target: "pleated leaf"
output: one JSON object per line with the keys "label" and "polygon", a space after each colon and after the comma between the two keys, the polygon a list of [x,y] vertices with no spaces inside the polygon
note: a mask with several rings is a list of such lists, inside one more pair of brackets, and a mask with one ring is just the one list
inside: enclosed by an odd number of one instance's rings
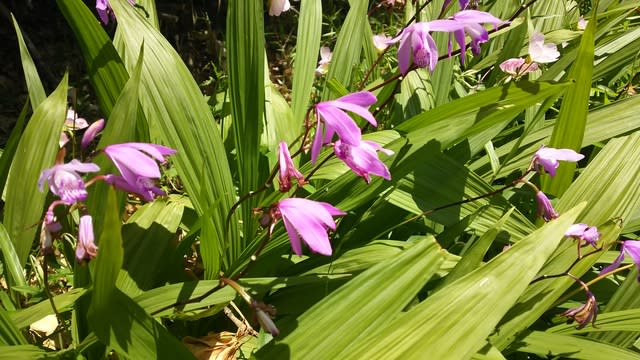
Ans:
{"label": "pleated leaf", "polygon": [[0,344],[9,345],[24,345],[28,344],[28,343],[24,336],[20,331],[18,327],[13,323],[8,313],[4,308],[0,307]]}
{"label": "pleated leaf", "polygon": [[[562,105],[551,136],[549,147],[556,148],[566,148],[580,151],[584,135],[589,104],[591,83],[592,82],[594,51],[594,35],[596,30],[597,18],[592,18],[582,36],[577,58],[567,76],[576,81],[575,86],[568,90],[563,98]],[[543,192],[560,196],[565,192],[573,180],[576,164],[572,162],[563,162],[557,170],[556,176],[552,178],[547,176],[543,177]]]}
{"label": "pleated leaf", "polygon": [[[635,212],[640,204],[640,159],[636,159],[640,154],[640,132],[629,136],[610,141],[575,181],[555,207],[561,214],[576,204],[587,201],[589,205],[581,215],[579,222],[598,226],[601,233],[600,245],[607,248],[617,240],[621,230],[619,218],[623,220]],[[505,319],[491,339],[491,343],[500,349],[504,349],[514,340],[512,336],[522,331],[539,318],[574,282],[570,279],[560,278],[533,284],[521,298],[509,317]],[[541,274],[554,274],[566,271],[567,267],[572,264],[576,257],[575,244],[569,242],[561,244],[553,258],[542,270]],[[584,259],[572,268],[572,275],[580,276],[589,270],[599,257],[597,254]],[[634,157],[629,159],[630,154]]]}
{"label": "pleated leaf", "polygon": [[394,257],[380,263],[361,274],[319,302],[297,319],[297,325],[294,331],[264,347],[256,354],[258,358],[276,358],[286,353],[293,358],[305,359],[316,358],[345,358],[340,353],[360,337],[369,338],[369,334],[396,316],[415,296],[425,283],[438,269],[443,259],[443,253],[432,237],[418,239],[413,246]]}
{"label": "pleated leaf", "polygon": [[[341,83],[347,85],[351,83],[351,78],[354,65],[359,64],[362,50],[362,44],[365,31],[365,24],[367,20],[367,11],[368,1],[362,0],[349,0],[350,8],[340,30],[326,77],[329,80],[336,78]],[[322,98],[324,100],[334,97],[329,88],[325,87]]]}
{"label": "pleated leaf", "polygon": [[[259,0],[229,1],[226,23],[226,45],[228,57],[227,63],[229,74],[229,90],[231,102],[232,129],[234,135],[239,184],[239,193],[245,194],[257,188],[261,179],[258,165],[260,156],[259,147],[263,124],[265,92],[264,81],[264,46],[263,1]],[[252,216],[252,209],[256,200],[248,199],[241,208],[243,218],[249,220]],[[253,221],[246,221],[244,225],[244,234],[252,234],[257,224]]]}
{"label": "pleated leaf", "polygon": [[26,280],[24,275],[22,266],[13,244],[6,229],[2,223],[0,223],[0,251],[2,254],[2,263],[5,276],[10,286],[27,286]]}
{"label": "pleated leaf", "polygon": [[405,313],[401,314],[369,336],[359,339],[342,358],[373,358],[386,354],[401,358],[416,358],[426,354],[435,359],[461,359],[468,358],[484,344],[486,338],[515,302],[563,238],[564,233],[584,208],[582,204],[534,232],[483,266],[445,287]]}
{"label": "pleated leaf", "polygon": [[[152,137],[160,137],[164,145],[177,149],[177,154],[171,158],[198,214],[210,214],[203,221],[211,221],[214,231],[209,236],[201,238],[201,247],[207,278],[217,277],[219,269],[213,265],[220,262],[217,258],[219,253],[212,248],[221,248],[223,243],[228,243],[227,252],[222,255],[232,259],[240,254],[241,248],[237,228],[232,225],[228,232],[231,241],[227,241],[226,220],[227,212],[235,200],[235,192],[225,151],[218,127],[208,106],[189,70],[176,52],[161,34],[157,31],[131,7],[127,1],[119,0],[110,2],[118,19],[118,25],[122,28],[128,59],[135,59],[144,41],[146,55],[142,67],[140,101],[148,122]],[[237,219],[231,223],[237,223]]]}
{"label": "pleated leaf", "polygon": [[[90,81],[96,93],[96,97],[101,110],[108,118],[117,99],[129,76],[120,57],[114,47],[111,41],[92,11],[80,0],[57,0],[57,4],[72,30],[82,53],[87,69]],[[134,51],[140,50],[139,45]],[[107,124],[107,128],[111,125]]]}
{"label": "pleated leaf", "polygon": [[66,73],[62,80],[54,92],[38,106],[30,120],[18,145],[7,181],[4,223],[15,248],[20,264],[24,266],[38,228],[33,224],[38,224],[41,218],[47,192],[39,192],[38,187],[38,180],[42,171],[54,165],[54,160],[59,147],[59,140],[67,110],[67,83],[68,77]]}
{"label": "pleated leaf", "polygon": [[300,3],[300,15],[299,15],[296,45],[296,60],[293,66],[292,95],[291,104],[293,111],[293,118],[298,124],[302,125],[309,102],[311,92],[315,75],[315,70],[319,53],[322,25],[322,0],[306,0]]}
{"label": "pleated leaf", "polygon": [[626,360],[631,360],[638,359],[638,353],[615,346],[590,340],[583,337],[548,333],[537,331],[533,331],[521,340],[514,349],[521,352],[525,352],[535,354],[542,357],[565,357],[569,355],[574,359],[597,360],[607,359]]}

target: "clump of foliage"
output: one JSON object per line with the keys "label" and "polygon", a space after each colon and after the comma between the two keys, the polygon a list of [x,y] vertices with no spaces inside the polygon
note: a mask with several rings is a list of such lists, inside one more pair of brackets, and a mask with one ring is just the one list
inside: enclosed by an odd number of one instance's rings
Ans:
{"label": "clump of foliage", "polygon": [[[439,359],[548,357],[637,359],[640,243],[636,240],[640,222],[640,101],[636,96],[639,43],[638,3],[626,0],[591,2],[532,0],[520,2],[350,0],[348,6],[314,0],[229,1],[226,5],[225,51],[209,80],[200,84],[162,33],[154,0],[98,0],[94,9],[79,0],[55,1],[75,35],[103,118],[89,123],[69,107],[67,75],[48,96],[14,18],[29,97],[0,159],[0,185],[4,191],[4,211],[1,225],[0,354],[7,357],[146,358],[430,358]],[[279,21],[298,24],[285,49],[296,49],[293,54],[280,54],[274,67],[264,17],[275,30]]]}

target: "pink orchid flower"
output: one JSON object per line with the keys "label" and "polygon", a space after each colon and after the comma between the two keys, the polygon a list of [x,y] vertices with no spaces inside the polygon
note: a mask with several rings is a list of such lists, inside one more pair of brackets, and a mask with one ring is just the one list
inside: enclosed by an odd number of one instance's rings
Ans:
{"label": "pink orchid flower", "polygon": [[124,143],[112,145],[105,147],[104,152],[113,162],[120,172],[121,176],[113,175],[106,175],[104,180],[108,183],[122,190],[139,194],[147,201],[152,201],[157,195],[164,195],[164,192],[155,185],[155,181],[161,177],[160,171],[157,162],[163,163],[166,161],[165,157],[174,154],[176,150],[160,145],[144,143]]}
{"label": "pink orchid flower", "polygon": [[[331,142],[334,134],[337,134],[342,141],[351,145],[358,145],[361,138],[361,130],[355,122],[345,111],[352,112],[362,117],[375,127],[378,123],[369,111],[368,107],[374,104],[377,100],[375,96],[371,92],[365,91],[361,91],[344,96],[334,100],[322,102],[315,105],[317,124],[315,137],[312,145],[311,156],[312,161],[314,164],[323,144]],[[323,129],[325,133],[323,137]]]}
{"label": "pink orchid flower", "polygon": [[298,171],[295,166],[292,159],[288,148],[286,142],[281,141],[279,145],[279,190],[282,192],[286,192],[290,190],[292,185],[291,182],[291,176],[297,179],[298,186],[304,186],[305,182],[303,174]]}
{"label": "pink orchid flower", "polygon": [[559,167],[559,161],[563,161],[576,162],[584,158],[584,155],[578,153],[570,149],[561,149],[549,148],[542,145],[540,149],[534,154],[530,167],[530,168],[541,174],[542,169],[551,176],[555,176],[557,168]]}
{"label": "pink orchid flower", "polygon": [[311,250],[317,253],[328,256],[332,255],[332,250],[327,231],[329,229],[336,230],[336,225],[333,216],[342,216],[347,214],[325,202],[318,202],[311,200],[300,198],[288,198],[280,201],[274,208],[274,219],[282,218],[291,242],[292,249],[298,255],[302,254],[301,240],[304,241]]}
{"label": "pink orchid flower", "polygon": [[56,165],[42,172],[38,182],[39,190],[43,191],[45,180],[49,185],[50,191],[59,197],[64,204],[71,205],[77,202],[81,202],[86,200],[87,194],[84,181],[78,173],[98,172],[100,169],[96,164],[90,163],[83,163],[73,158],[69,163]]}
{"label": "pink orchid flower", "polygon": [[343,161],[359,176],[363,177],[368,184],[371,180],[369,174],[380,176],[387,180],[391,179],[390,173],[387,167],[378,157],[377,150],[392,156],[394,152],[383,148],[382,146],[374,142],[364,140],[360,142],[358,146],[353,146],[339,140],[334,143],[334,151],[337,157]]}

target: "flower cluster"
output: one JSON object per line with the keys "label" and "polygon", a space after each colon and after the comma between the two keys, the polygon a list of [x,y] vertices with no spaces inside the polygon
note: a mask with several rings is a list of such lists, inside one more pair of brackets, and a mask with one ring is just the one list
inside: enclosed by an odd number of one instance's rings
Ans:
{"label": "flower cluster", "polygon": [[[428,67],[432,72],[435,68],[439,57],[437,46],[430,32],[446,32],[452,34],[459,46],[463,55],[460,60],[464,63],[464,54],[466,50],[466,35],[470,36],[472,53],[476,56],[480,51],[480,44],[488,41],[488,32],[482,24],[489,23],[496,27],[505,22],[488,13],[475,10],[463,10],[446,19],[415,23],[407,27],[396,37],[388,41],[389,44],[399,42],[398,55],[398,61],[400,72],[404,75],[411,69],[411,65],[420,68]],[[451,55],[451,40],[449,46],[449,55]]]}
{"label": "flower cluster", "polygon": [[[367,182],[371,181],[370,175],[378,175],[390,181],[391,176],[387,167],[378,157],[378,151],[392,156],[392,151],[385,149],[375,142],[363,140],[360,128],[347,112],[355,113],[376,127],[378,123],[367,108],[378,100],[371,92],[363,91],[350,94],[331,101],[320,102],[314,106],[316,121],[316,131],[311,150],[311,162],[315,164],[323,145],[331,143],[336,135],[340,138],[333,142],[334,154]],[[314,252],[324,255],[331,255],[332,251],[327,233],[329,229],[335,230],[336,225],[332,217],[347,214],[327,203],[297,198],[286,198],[271,207],[269,216],[270,222],[282,219],[291,241],[292,248],[296,254],[302,255],[301,240]],[[291,178],[295,178],[299,187],[306,183],[303,173],[296,169],[286,143],[282,141],[279,145],[279,188],[281,192],[288,192],[292,186]]]}
{"label": "flower cluster", "polygon": [[[103,180],[121,190],[138,194],[147,201],[151,201],[157,196],[166,194],[154,183],[161,177],[157,162],[166,162],[165,156],[174,154],[175,150],[160,145],[141,143],[126,143],[107,146],[103,151],[110,160],[116,165],[121,175],[108,174],[104,175],[99,175],[86,182],[81,174],[95,173],[101,170],[97,165],[91,162],[82,162],[75,158],[64,164],[60,159],[56,165],[42,171],[38,183],[40,191],[44,191],[44,186],[48,183],[49,190],[59,198],[49,205],[45,214],[41,231],[41,243],[43,254],[51,251],[54,238],[63,229],[54,213],[55,208],[59,205],[73,207],[79,209],[78,240],[76,248],[76,258],[78,262],[86,261],[96,257],[98,249],[94,241],[93,222],[84,203],[88,198],[87,186],[98,180]],[[100,119],[89,126],[82,137],[81,149],[85,151],[104,127],[104,120]],[[67,122],[73,124],[82,124],[71,109],[68,114]],[[62,148],[58,157],[63,158],[65,152]]]}

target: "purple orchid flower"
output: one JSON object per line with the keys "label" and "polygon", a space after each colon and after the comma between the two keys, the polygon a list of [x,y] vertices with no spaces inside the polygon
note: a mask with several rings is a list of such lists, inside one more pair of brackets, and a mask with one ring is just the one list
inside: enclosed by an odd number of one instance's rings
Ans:
{"label": "purple orchid flower", "polygon": [[[106,25],[108,24],[110,19],[115,20],[115,15],[110,4],[108,0],[96,0],[96,10],[103,24]],[[127,0],[133,6],[135,6],[135,0]]]}
{"label": "purple orchid flower", "polygon": [[146,201],[152,201],[156,196],[166,194],[156,186],[155,181],[161,177],[160,171],[157,162],[163,163],[166,161],[165,157],[174,154],[176,150],[160,145],[144,143],[126,143],[112,145],[105,147],[104,152],[113,162],[120,172],[121,176],[113,175],[106,175],[104,181],[124,191],[136,193],[143,197]]}
{"label": "purple orchid flower", "polygon": [[347,214],[325,202],[318,202],[301,198],[288,198],[280,201],[272,210],[274,219],[282,218],[291,242],[292,249],[298,255],[302,255],[301,238],[311,250],[317,253],[328,256],[332,255],[332,250],[327,231],[329,229],[335,230],[336,226],[332,216],[342,216]]}
{"label": "purple orchid flower", "polygon": [[452,20],[437,20],[429,22],[419,22],[407,27],[396,37],[387,42],[390,44],[400,41],[398,49],[398,63],[400,71],[404,76],[410,69],[411,63],[420,68],[429,67],[430,71],[434,70],[438,60],[438,53],[437,46],[430,33],[432,31],[453,32],[465,29],[462,24]]}
{"label": "purple orchid flower", "polygon": [[551,203],[549,199],[541,190],[536,193],[536,200],[538,205],[537,208],[537,214],[542,217],[545,221],[549,221],[558,217],[559,215]]}
{"label": "purple orchid flower", "polygon": [[588,225],[586,224],[580,223],[571,225],[569,229],[565,232],[565,236],[573,238],[581,242],[587,243],[591,245],[595,248],[597,248],[597,242],[600,237],[597,227]]}
{"label": "purple orchid flower", "polygon": [[530,168],[541,174],[542,168],[552,177],[556,175],[556,170],[559,165],[559,161],[567,161],[576,162],[584,158],[584,155],[578,153],[570,149],[562,149],[548,148],[543,145],[534,155],[530,167]]}
{"label": "purple orchid flower", "polygon": [[[311,159],[313,164],[317,159],[322,145],[331,142],[334,134],[337,134],[342,141],[352,145],[358,145],[361,138],[361,130],[355,122],[345,111],[352,112],[362,117],[375,127],[378,124],[367,108],[377,101],[375,95],[367,91],[362,91],[343,96],[335,100],[321,102],[315,105],[317,123],[316,132],[311,151]],[[324,138],[322,124],[324,124]]]}
{"label": "purple orchid flower", "polygon": [[83,135],[81,142],[81,150],[85,150],[89,145],[103,129],[105,124],[105,119],[99,119],[90,125]]}
{"label": "purple orchid flower", "polygon": [[369,174],[378,175],[388,180],[392,179],[390,173],[386,165],[378,159],[377,150],[392,156],[394,152],[383,148],[381,145],[371,141],[361,141],[358,146],[353,146],[339,140],[334,143],[334,151],[337,157],[343,161],[359,176],[363,177],[368,184],[371,180]]}
{"label": "purple orchid flower", "polygon": [[76,247],[76,258],[78,262],[87,261],[92,259],[96,257],[98,248],[96,246],[94,240],[94,234],[93,230],[92,219],[90,215],[83,215],[80,217],[79,226],[78,241]]}
{"label": "purple orchid flower", "polygon": [[303,186],[306,182],[302,173],[296,169],[292,159],[288,148],[286,142],[281,141],[279,145],[279,165],[280,169],[279,176],[279,190],[282,192],[286,192],[290,190],[292,185],[291,182],[291,177],[296,178],[299,187]]}
{"label": "purple orchid flower", "polygon": [[482,24],[487,23],[493,24],[494,28],[505,22],[489,13],[475,10],[463,10],[453,15],[452,20],[462,25],[463,29],[458,29],[453,31],[454,36],[461,50],[461,63],[464,64],[464,55],[466,51],[466,40],[465,33],[471,37],[471,47],[473,55],[478,55],[480,52],[480,44],[488,41],[489,35],[487,31]]}
{"label": "purple orchid flower", "polygon": [[47,181],[51,192],[60,197],[61,201],[67,205],[71,205],[77,202],[81,202],[86,200],[87,194],[84,181],[78,173],[96,172],[100,170],[96,164],[90,163],[83,163],[75,159],[68,163],[56,165],[42,172],[38,182],[39,189],[43,192],[44,182]]}
{"label": "purple orchid flower", "polygon": [[[634,263],[639,270],[640,268],[640,241],[628,240],[623,241],[621,246],[620,253],[613,263],[600,271],[599,276],[604,275],[618,268],[624,259],[625,253],[629,255]],[[640,274],[637,279],[640,283]]]}
{"label": "purple orchid flower", "polygon": [[591,291],[587,291],[587,298],[586,302],[579,307],[570,309],[562,313],[561,316],[569,317],[568,323],[575,321],[579,324],[576,327],[578,330],[583,328],[590,323],[595,324],[596,319],[598,311],[598,307],[597,302],[595,297]]}

